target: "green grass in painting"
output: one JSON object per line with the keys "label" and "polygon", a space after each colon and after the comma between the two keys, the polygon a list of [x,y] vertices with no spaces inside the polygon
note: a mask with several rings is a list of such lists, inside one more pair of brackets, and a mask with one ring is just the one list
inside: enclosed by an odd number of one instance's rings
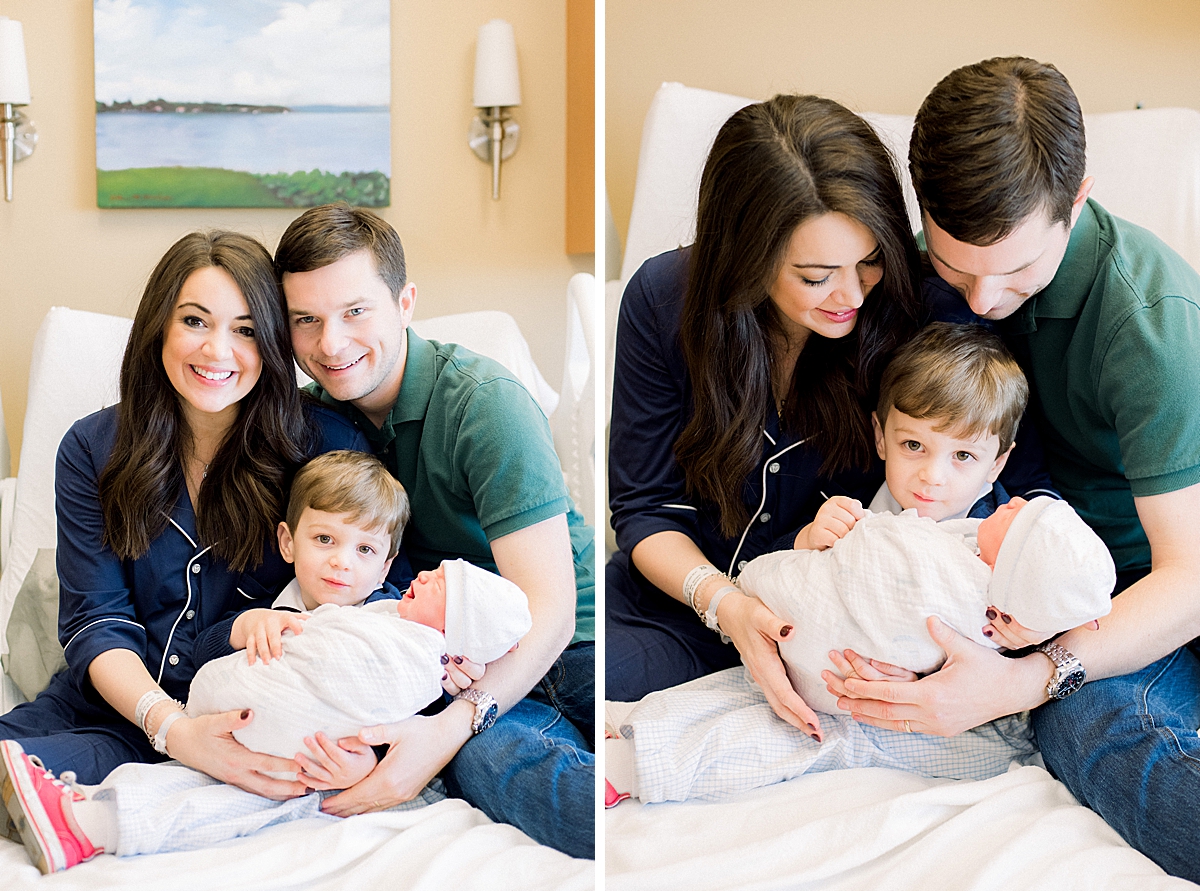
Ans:
{"label": "green grass in painting", "polygon": [[111,171],[97,170],[97,205],[102,208],[202,207],[308,207],[340,200],[359,206],[380,207],[390,204],[389,178],[380,172],[334,174],[318,171],[263,175],[215,168],[156,167]]}

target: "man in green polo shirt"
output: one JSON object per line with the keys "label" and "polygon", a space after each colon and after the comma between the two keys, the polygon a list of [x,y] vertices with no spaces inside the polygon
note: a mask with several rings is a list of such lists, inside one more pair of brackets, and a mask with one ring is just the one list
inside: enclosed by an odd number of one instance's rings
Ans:
{"label": "man in green polo shirt", "polygon": [[501,365],[455,345],[425,341],[409,329],[417,291],[407,280],[402,245],[391,226],[372,213],[342,204],[313,208],[294,220],[282,237],[274,259],[285,293],[296,361],[316,382],[313,393],[351,416],[408,493],[413,512],[403,543],[414,571],[435,568],[443,559],[461,557],[514,581],[527,594],[534,625],[516,649],[482,670],[451,653],[444,682],[457,696],[443,711],[363,733],[364,742],[392,744],[387,754],[365,780],[325,802],[323,809],[341,815],[379,810],[412,798],[440,771],[450,793],[467,800],[498,821],[513,823],[535,839],[577,857],[594,857],[594,536],[569,499],[545,416],[527,391]]}
{"label": "man in green polo shirt", "polygon": [[1200,662],[1196,654],[1200,611],[1200,275],[1154,235],[1109,214],[1089,197],[1082,113],[1068,82],[1055,68],[1025,58],[993,59],[954,71],[933,89],[917,114],[909,156],[929,259],[940,278],[927,281],[927,294],[956,290],[977,315],[997,323],[1030,378],[1048,469],[1054,484],[1107,543],[1119,571],[1112,611],[1096,631],[1073,629],[1022,658],[1006,658],[977,646],[931,619],[930,631],[949,655],[941,671],[911,684],[837,680],[843,706],[877,726],[948,735],[1007,714],[1035,708],[1034,725],[1045,762],[1056,776],[1136,847],[1174,875],[1200,882]]}

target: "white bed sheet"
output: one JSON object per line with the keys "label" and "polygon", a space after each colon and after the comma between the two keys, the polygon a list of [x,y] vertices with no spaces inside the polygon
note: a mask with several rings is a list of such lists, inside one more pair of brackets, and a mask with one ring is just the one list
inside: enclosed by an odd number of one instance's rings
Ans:
{"label": "white bed sheet", "polygon": [[6,891],[28,891],[51,888],[75,891],[166,889],[173,891],[201,891],[247,889],[255,891],[344,891],[403,891],[407,889],[558,891],[581,891],[595,887],[595,863],[576,859],[534,842],[514,827],[491,822],[483,813],[460,800],[447,799],[424,808],[351,817],[341,821],[301,820],[269,828],[257,834],[200,851],[119,858],[107,854],[45,880],[30,862],[22,846],[0,838],[0,887]]}
{"label": "white bed sheet", "polygon": [[[1022,767],[983,782],[935,780],[896,770],[860,769],[817,774],[740,794],[724,801],[646,805],[628,800],[605,813],[605,891],[673,888],[704,889],[820,889],[824,891],[966,891],[1076,888],[1091,891],[1195,889],[1197,885],[1167,876],[1157,865],[1130,847],[1095,813],[1079,805],[1069,791],[1040,767]],[[633,704],[609,702],[606,720],[616,725]]]}

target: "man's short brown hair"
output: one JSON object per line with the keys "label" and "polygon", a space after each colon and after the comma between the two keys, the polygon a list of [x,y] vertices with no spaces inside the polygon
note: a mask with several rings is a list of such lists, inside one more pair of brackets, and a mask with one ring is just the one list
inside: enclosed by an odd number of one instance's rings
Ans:
{"label": "man's short brown hair", "polygon": [[988,246],[1003,239],[1033,214],[1043,210],[1051,223],[1070,223],[1072,206],[1085,174],[1086,148],[1083,119],[1078,100],[1066,79],[1054,66],[1023,57],[990,59],[954,70],[933,88],[917,113],[910,143],[909,162],[914,188],[921,207],[939,227],[956,240],[978,246]]}
{"label": "man's short brown hair", "polygon": [[880,426],[884,427],[888,413],[893,408],[912,418],[937,420],[937,429],[972,438],[994,434],[999,437],[1001,455],[1011,446],[1028,400],[1029,388],[1024,374],[999,337],[980,324],[962,325],[938,322],[927,326],[897,352],[885,370],[881,383],[877,414]]}
{"label": "man's short brown hair", "polygon": [[372,212],[342,202],[312,208],[304,212],[287,227],[277,247],[274,260],[275,275],[281,280],[285,273],[307,272],[322,268],[360,250],[370,250],[379,274],[397,300],[407,282],[404,252],[399,236],[390,224]]}
{"label": "man's short brown hair", "polygon": [[287,526],[294,536],[303,511],[308,508],[329,513],[349,514],[351,523],[363,529],[386,532],[391,538],[389,557],[394,557],[399,550],[403,531],[410,518],[410,503],[404,488],[377,458],[367,453],[348,450],[327,452],[311,460],[298,471],[292,484],[286,518]]}

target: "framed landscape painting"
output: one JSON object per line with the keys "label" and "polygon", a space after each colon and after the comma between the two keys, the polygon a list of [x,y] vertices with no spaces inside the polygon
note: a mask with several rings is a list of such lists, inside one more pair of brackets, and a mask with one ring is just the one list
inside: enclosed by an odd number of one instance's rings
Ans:
{"label": "framed landscape painting", "polygon": [[190,207],[307,207],[344,199],[357,206],[378,207],[390,204],[390,0],[94,0],[97,203],[102,208]]}

